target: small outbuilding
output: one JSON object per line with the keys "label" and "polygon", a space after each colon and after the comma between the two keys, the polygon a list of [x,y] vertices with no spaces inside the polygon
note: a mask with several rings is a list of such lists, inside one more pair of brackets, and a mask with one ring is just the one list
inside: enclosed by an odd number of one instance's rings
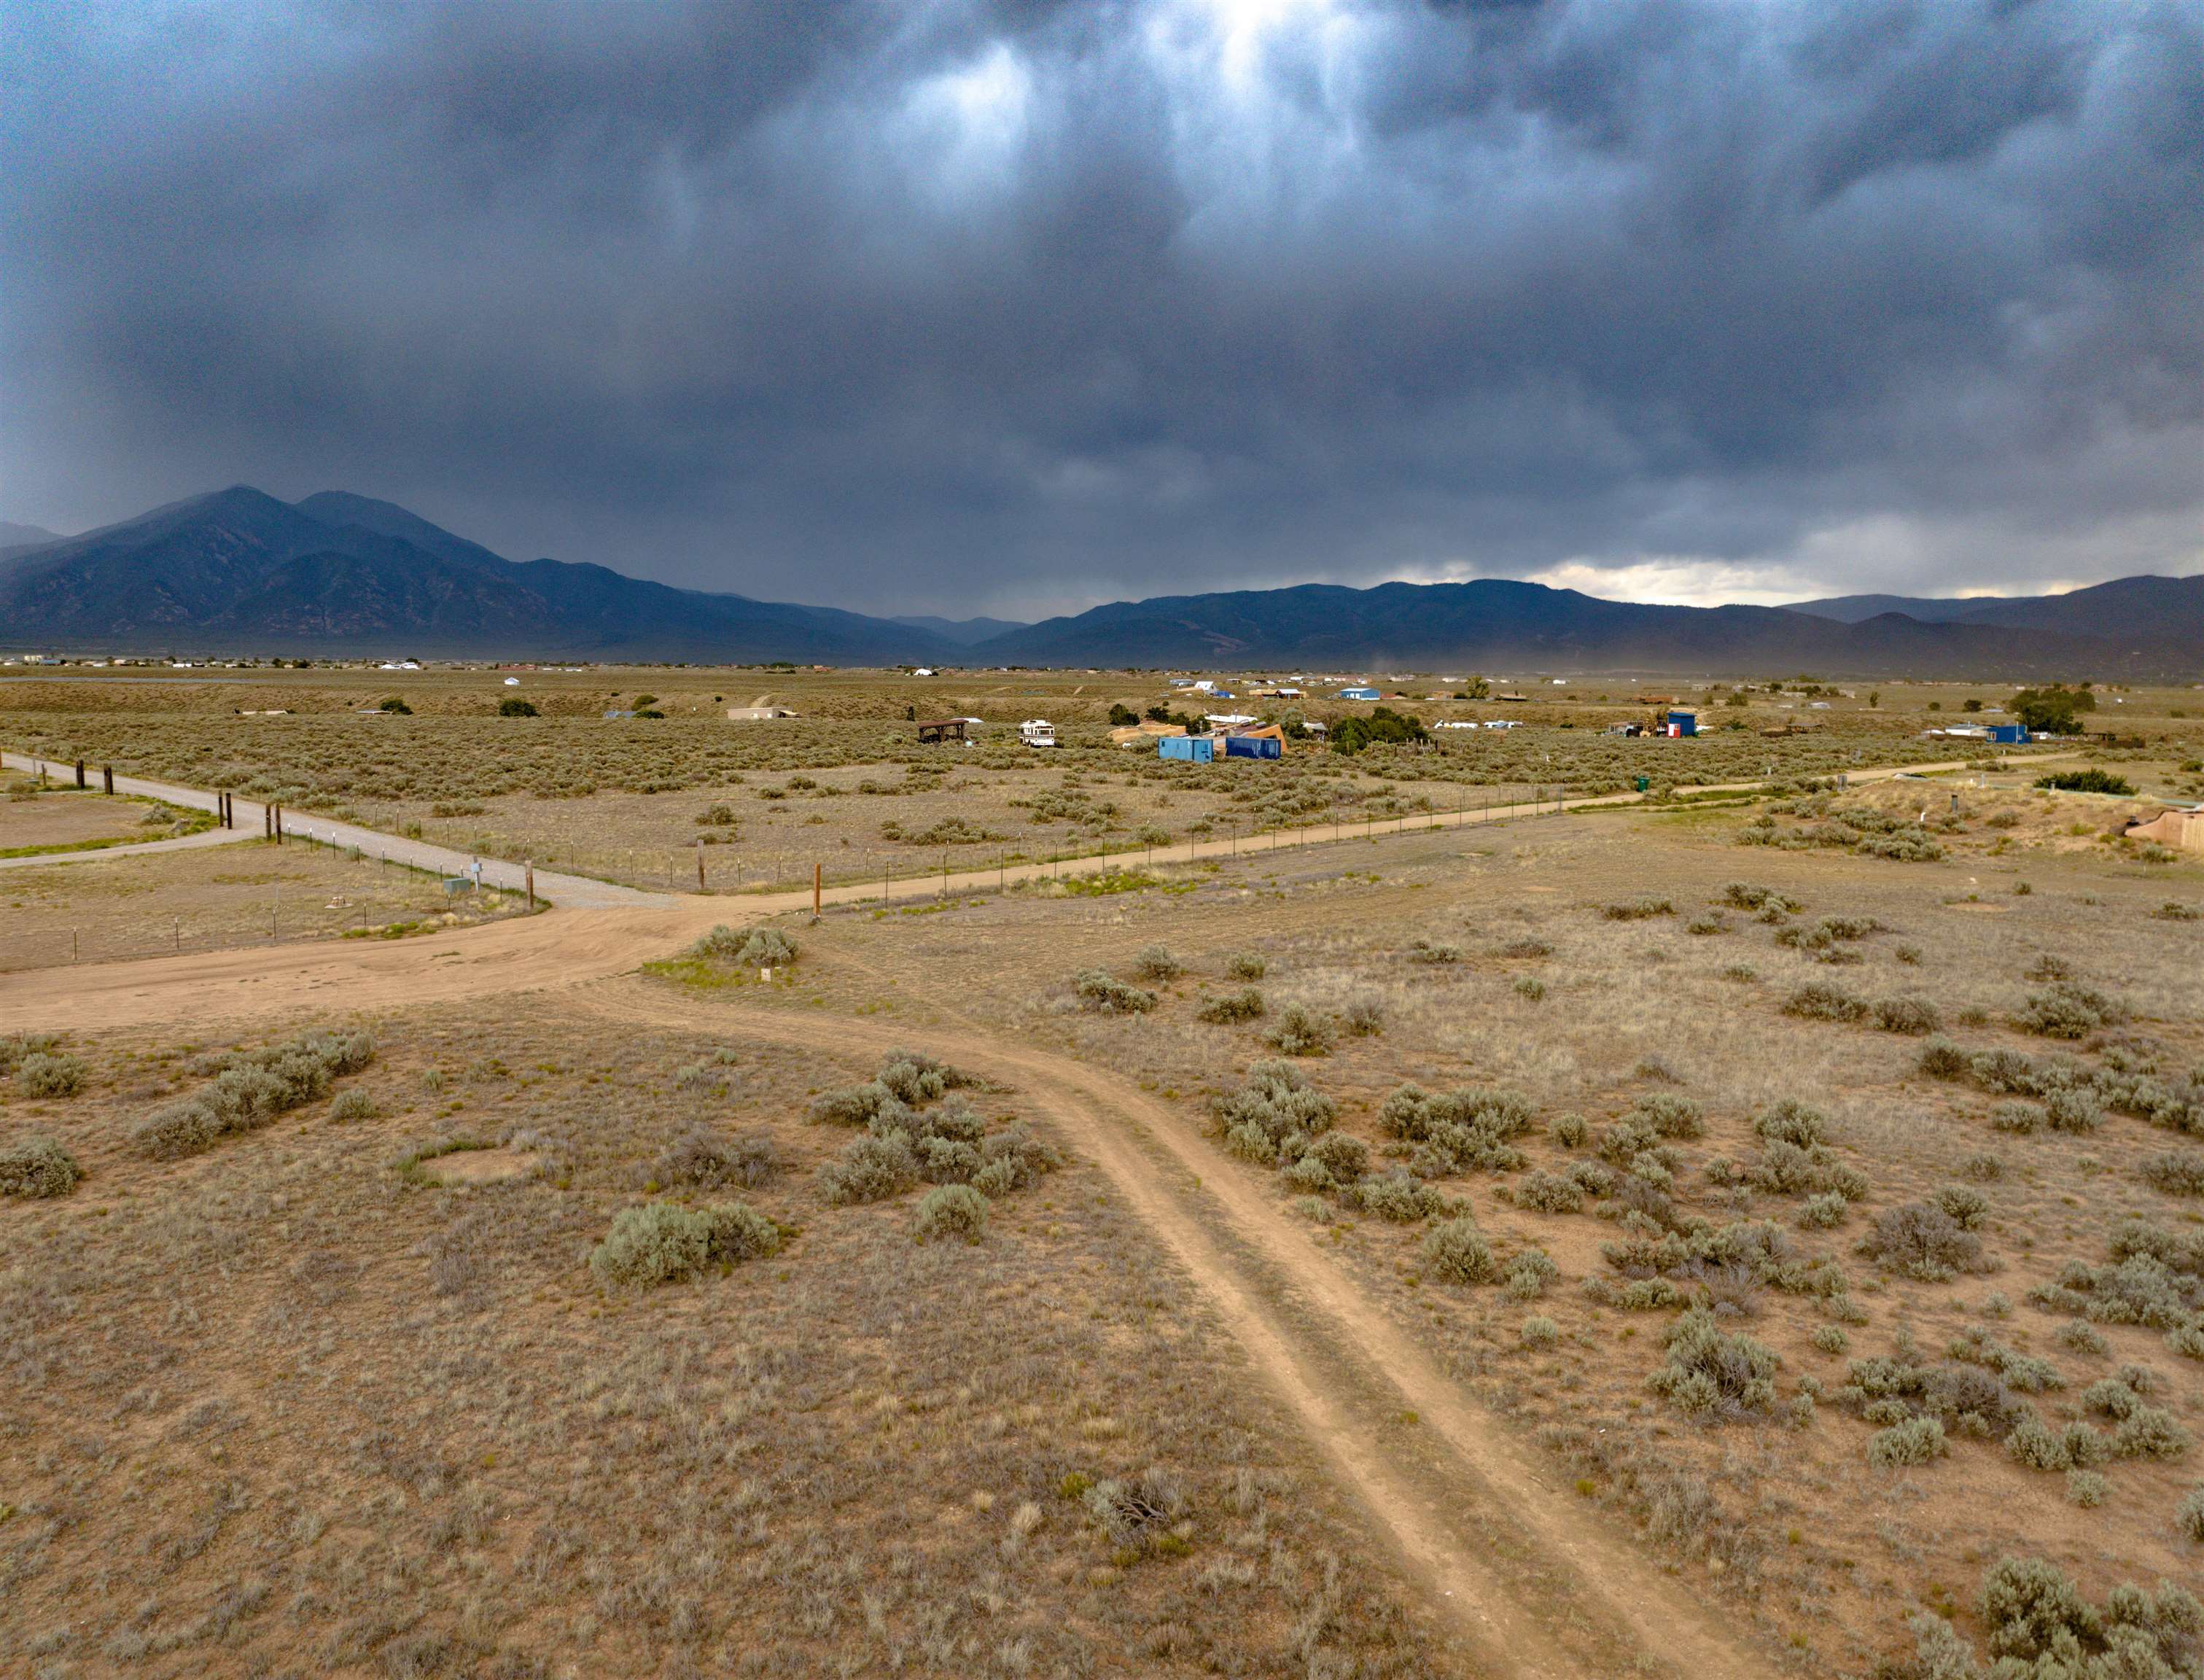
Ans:
{"label": "small outbuilding", "polygon": [[2204,854],[2204,810],[2168,809],[2150,821],[2131,824],[2124,831],[2125,839],[2154,842],[2172,850]]}
{"label": "small outbuilding", "polygon": [[1158,738],[1157,745],[1159,759],[1207,763],[1213,763],[1216,756],[1215,744],[1212,738],[1205,735],[1181,735]]}
{"label": "small outbuilding", "polygon": [[790,708],[776,705],[761,704],[754,706],[728,708],[726,715],[728,720],[740,721],[758,721],[794,718],[798,715]]}
{"label": "small outbuilding", "polygon": [[1382,698],[1381,692],[1376,687],[1366,686],[1354,686],[1343,688],[1339,691],[1337,698],[1345,700],[1366,701],[1377,701]]}
{"label": "small outbuilding", "polygon": [[967,720],[961,717],[917,721],[917,740],[921,744],[937,744],[953,739],[960,743],[969,744]]}

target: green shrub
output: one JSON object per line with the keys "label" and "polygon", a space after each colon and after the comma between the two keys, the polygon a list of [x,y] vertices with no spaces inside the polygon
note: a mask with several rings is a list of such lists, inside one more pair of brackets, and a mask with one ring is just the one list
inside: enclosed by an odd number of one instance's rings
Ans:
{"label": "green shrub", "polygon": [[1642,895],[1632,899],[1606,905],[1601,912],[1606,919],[1618,921],[1650,919],[1675,914],[1673,905],[1668,899],[1650,895]]}
{"label": "green shrub", "polygon": [[2105,1504],[2110,1495],[2111,1487],[2108,1480],[2100,1473],[2085,1469],[2073,1469],[2067,1474],[2067,1497],[2071,1503],[2083,1509],[2094,1509]]}
{"label": "green shrub", "polygon": [[1817,1327],[1810,1339],[1813,1346],[1819,1351],[1834,1356],[1843,1354],[1849,1347],[1849,1339],[1846,1331],[1836,1324],[1826,1324]]}
{"label": "green shrub", "polygon": [[1558,1266],[1542,1249],[1532,1248],[1523,1250],[1508,1262],[1504,1274],[1508,1292],[1516,1299],[1528,1300],[1542,1295],[1560,1276]]}
{"label": "green shrub", "polygon": [[1153,1547],[1169,1537],[1187,1511],[1188,1500],[1176,1478],[1163,1469],[1152,1467],[1125,1481],[1107,1478],[1092,1482],[1079,1492],[1081,1504],[1114,1546],[1126,1552]]}
{"label": "green shrub", "polygon": [[1512,980],[1511,986],[1515,994],[1529,1001],[1542,1001],[1547,994],[1548,988],[1543,981],[1534,976],[1520,976]]}
{"label": "green shrub", "polygon": [[539,715],[538,709],[531,703],[518,697],[506,697],[498,706],[498,715],[507,717],[532,717]]}
{"label": "green shrub", "polygon": [[2121,1459],[2138,1458],[2168,1459],[2185,1454],[2192,1443],[2189,1434],[2168,1410],[2159,1407],[2139,1406],[2120,1421],[2112,1435],[2112,1456]]}
{"label": "green shrub", "polygon": [[1379,1125],[1389,1135],[1419,1146],[1411,1161],[1414,1171],[1425,1177],[1451,1176],[1473,1169],[1511,1172],[1521,1168],[1525,1159],[1511,1141],[1531,1131],[1535,1120],[1529,1100],[1510,1090],[1470,1087],[1437,1095],[1412,1083],[1397,1087],[1380,1107]]}
{"label": "green shrub", "polygon": [[0,1036],[0,1074],[12,1073],[27,1056],[53,1051],[61,1042],[56,1036],[39,1033],[15,1033]]}
{"label": "green shrub", "polygon": [[1832,1192],[1825,1192],[1808,1197],[1801,1206],[1798,1222],[1802,1227],[1810,1229],[1831,1229],[1842,1225],[1850,1212],[1850,1205],[1844,1196]]}
{"label": "green shrub", "polygon": [[2124,1011],[2097,989],[2071,982],[2059,982],[2044,992],[2031,994],[2014,1020],[2020,1030],[2037,1036],[2065,1040],[2077,1040],[2124,1018]]}
{"label": "green shrub", "polygon": [[2164,1153],[2147,1159],[2138,1167],[2140,1176],[2154,1189],[2172,1196],[2204,1196],[2204,1153],[2195,1151]]}
{"label": "green shrub", "polygon": [[1548,1349],[1556,1345],[1561,1338],[1560,1327],[1555,1321],[1544,1315],[1535,1315],[1525,1321],[1520,1330],[1520,1338],[1526,1347],[1539,1350]]}
{"label": "green shrub", "polygon": [[375,1118],[378,1111],[372,1096],[365,1091],[355,1089],[339,1093],[330,1105],[329,1114],[333,1120],[349,1122]]}
{"label": "green shrub", "polygon": [[1423,1267],[1428,1273],[1446,1282],[1465,1285],[1489,1282],[1496,1273],[1495,1260],[1474,1219],[1464,1214],[1434,1226],[1424,1236],[1419,1250]]}
{"label": "green shrub", "polygon": [[684,1134],[655,1160],[648,1172],[652,1183],[710,1190],[754,1188],[767,1181],[779,1167],[779,1154],[771,1138],[763,1133],[730,1138],[709,1131],[699,1130]]}
{"label": "green shrub", "polygon": [[839,1156],[821,1167],[817,1179],[825,1199],[837,1205],[867,1203],[887,1199],[908,1190],[919,1180],[919,1161],[904,1133],[893,1131],[883,1137],[868,1133],[851,1141]]}
{"label": "green shrub", "polygon": [[2181,1535],[2193,1543],[2204,1544],[2204,1483],[2200,1483],[2185,1496],[2176,1512],[2176,1527]]}
{"label": "green shrub", "polygon": [[1549,1130],[1556,1143],[1567,1149],[1581,1148],[1589,1139],[1589,1127],[1582,1114],[1565,1113],[1553,1120]]}
{"label": "green shrub", "polygon": [[86,1066],[80,1058],[64,1052],[50,1050],[33,1053],[22,1058],[16,1068],[15,1078],[19,1094],[29,1099],[59,1099],[74,1095],[82,1089],[87,1076]]}
{"label": "green shrub", "polygon": [[1267,971],[1266,959],[1258,953],[1241,952],[1227,958],[1225,967],[1227,975],[1232,978],[1251,982],[1263,980]]}
{"label": "green shrub", "polygon": [[1940,1206],[1930,1204],[1911,1204],[1876,1214],[1870,1234],[1860,1244],[1861,1252],[1924,1281],[1946,1281],[1961,1269],[1974,1269],[1981,1261],[1981,1240]]}
{"label": "green shrub", "polygon": [[1980,1191],[1964,1186],[1949,1186],[1937,1191],[1934,1198],[1934,1204],[1951,1218],[1963,1231],[1972,1232],[1979,1229],[1988,1212],[1988,1202]]}
{"label": "green shrub", "polygon": [[609,1287],[645,1287],[686,1279],[714,1264],[730,1264],[777,1253],[782,1233],[774,1223],[739,1202],[699,1210],[662,1201],[620,1211],[606,1238],[591,1254],[589,1265],[601,1282]]}
{"label": "green shrub", "polygon": [[0,1195],[39,1199],[68,1195],[85,1175],[72,1155],[54,1139],[40,1136],[31,1136],[0,1148]]}
{"label": "green shrub", "polygon": [[1204,997],[1196,1010],[1197,1019],[1211,1024],[1232,1024],[1261,1018],[1265,1012],[1265,1000],[1260,989],[1249,986],[1235,991]]}
{"label": "green shrub", "polygon": [[1948,1081],[1964,1081],[1971,1076],[1971,1059],[1963,1048],[1950,1039],[1938,1035],[1931,1036],[1923,1047],[1918,1064],[1920,1071],[1928,1077]]}
{"label": "green shrub", "polygon": [[1825,982],[1811,982],[1795,990],[1782,1006],[1782,1012],[1798,1018],[1852,1023],[1863,1019],[1869,1011],[1866,1002]]}
{"label": "green shrub", "polygon": [[1689,1309],[1671,1327],[1665,1339],[1666,1362],[1648,1378],[1648,1386],[1690,1415],[1727,1419],[1771,1410],[1776,1397],[1773,1376],[1780,1361],[1774,1351],[1748,1336],[1724,1333],[1712,1313],[1702,1306]]}
{"label": "green shrub", "polygon": [[1634,1103],[1629,1117],[1644,1121],[1659,1137],[1677,1140],[1694,1139],[1704,1135],[1703,1113],[1699,1104],[1686,1097],[1659,1092],[1641,1095]]}
{"label": "green shrub", "polygon": [[1397,1169],[1366,1178],[1354,1187],[1354,1199],[1366,1212],[1395,1223],[1413,1223],[1444,1211],[1447,1198],[1404,1170]]}
{"label": "green shrub", "polygon": [[1763,1143],[1781,1142],[1807,1150],[1826,1143],[1831,1122],[1823,1112],[1791,1099],[1780,1100],[1754,1119],[1754,1132]]}
{"label": "green shrub", "polygon": [[1918,999],[1885,999],[1873,1005],[1875,1024],[1881,1030],[1904,1035],[1919,1036],[1934,1033],[1940,1024],[1940,1017],[1934,1003]]}
{"label": "green shrub", "polygon": [[2099,768],[2092,767],[2084,769],[2052,774],[2037,779],[2034,786],[2039,789],[2096,793],[2120,797],[2132,797],[2137,790],[2126,779]]}
{"label": "green shrub", "polygon": [[1334,1042],[1335,1030],[1332,1024],[1299,1003],[1287,1005],[1267,1036],[1268,1042],[1287,1056],[1315,1057],[1329,1054]]}
{"label": "green shrub", "polygon": [[1215,1102],[1214,1113],[1228,1150],[1264,1164],[1273,1163],[1283,1154],[1296,1161],[1306,1150],[1308,1142],[1330,1129],[1336,1113],[1331,1100],[1312,1088],[1302,1073],[1288,1061],[1269,1059],[1254,1063],[1240,1089]]}
{"label": "green shrub", "polygon": [[1099,1012],[1105,1014],[1134,1014],[1147,1012],[1156,1006],[1157,994],[1117,980],[1104,970],[1086,970],[1075,977],[1075,986],[1078,997]]}
{"label": "green shrub", "polygon": [[1514,1196],[1517,1206],[1549,1214],[1573,1214],[1580,1210],[1585,1199],[1582,1186],[1571,1178],[1540,1169],[1532,1171],[1514,1187]]}
{"label": "green shrub", "polygon": [[1132,971],[1142,978],[1159,982],[1166,982],[1177,977],[1183,971],[1183,964],[1162,943],[1152,943],[1142,948],[1135,959]]}
{"label": "green shrub", "polygon": [[282,1113],[326,1095],[335,1077],[357,1072],[373,1060],[374,1044],[367,1034],[310,1033],[264,1049],[221,1057],[214,1079],[190,1096],[162,1106],[133,1127],[133,1139],[142,1152],[160,1160],[200,1153],[223,1137],[255,1131]]}
{"label": "green shrub", "polygon": [[1935,1416],[1916,1416],[1878,1432],[1870,1439],[1868,1455],[1870,1463],[1879,1468],[1901,1468],[1922,1464],[1945,1455],[1948,1449],[1943,1425]]}
{"label": "green shrub", "polygon": [[987,1197],[968,1184],[949,1183],[929,1190],[919,1202],[915,1226],[915,1239],[922,1243],[945,1237],[956,1237],[969,1244],[978,1244],[984,1232],[990,1206]]}

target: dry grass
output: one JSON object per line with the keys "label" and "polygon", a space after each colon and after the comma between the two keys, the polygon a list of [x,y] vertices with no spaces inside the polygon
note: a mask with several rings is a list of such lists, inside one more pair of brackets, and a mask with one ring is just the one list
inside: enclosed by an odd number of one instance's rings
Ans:
{"label": "dry grass", "polygon": [[28,968],[339,937],[360,932],[376,937],[430,932],[515,912],[525,907],[518,897],[490,890],[448,897],[437,877],[295,840],[279,846],[249,839],[229,846],[0,870],[0,908],[9,935],[0,944],[0,969]]}
{"label": "dry grass", "polygon": [[[2015,1360],[2049,1358],[2065,1386],[2019,1396],[2057,1428],[2089,1382],[2126,1361],[2157,1368],[2183,1428],[2204,1434],[2200,1368],[2152,1327],[2100,1323],[2087,1352],[2059,1340],[2071,1319],[2026,1300],[2071,1260],[2104,1265],[2112,1228],[2130,1212],[2194,1232],[2195,1204],[2154,1162],[2176,1138],[2135,1117],[2108,1112],[2095,1130],[2010,1137],[1988,1124],[1993,1095],[1918,1074],[1919,1038],[1784,1015],[1781,1002],[1803,985],[1834,982],[1867,1000],[1928,998],[1970,1049],[2010,1048],[2041,1060],[2062,1047],[2017,1030],[2049,952],[2131,1012],[2124,1026],[2065,1048],[2103,1068],[2133,1044],[2174,1082],[2204,1061],[2192,934],[2154,913],[2170,891],[2204,896],[2195,865],[2141,866],[2094,845],[2029,857],[2029,895],[2011,893],[2017,862],[1955,856],[1938,864],[1736,848],[1737,812],[1552,820],[1180,874],[1181,886],[1071,905],[1022,892],[915,915],[835,917],[811,939],[807,986],[831,1006],[886,1009],[923,1023],[950,1006],[1127,1072],[1199,1119],[1269,1047],[1263,1021],[1218,1025],[1200,1018],[1241,951],[1261,952],[1266,1001],[1336,1018],[1373,1008],[1382,1029],[1298,1063],[1383,1170],[1410,1155],[1377,1120],[1395,1086],[1512,1088],[1531,1099],[1540,1131],[1517,1142],[1524,1168],[1437,1181],[1472,1213],[1495,1278],[1535,1248],[1559,1265],[1533,1335],[1502,1286],[1437,1284],[1419,1224],[1396,1225],[1300,1175],[1218,1160],[1219,1172],[1265,1172],[1283,1205],[1319,1213],[1345,1265],[1485,1399],[1549,1446],[1583,1490],[1761,1620],[1810,1667],[1858,1669],[1906,1639],[1896,1607],[1962,1598],[1998,1546],[2056,1557],[2093,1591],[2190,1570],[2172,1513],[2203,1469],[2193,1454],[2111,1463],[2099,1503],[2073,1503],[2059,1477],[2023,1469],[1993,1440],[1955,1430],[1940,1453],[1907,1465],[1926,1423],[1872,1448],[1881,1424],[1837,1404],[1850,1358],[1902,1354],[1979,1369],[1945,1351],[1982,1329]],[[1556,1214],[1513,1201],[1512,1185],[1597,1161],[1599,1138],[1643,1100],[1681,1096],[1703,1109],[1703,1137],[1656,1141],[1655,1221],[1774,1222],[1784,1265],[1686,1257],[1666,1280],[1610,1261],[1634,1190]],[[1757,1421],[1710,1427],[1649,1388],[1670,1313],[1620,1304],[1638,1275],[1679,1306],[1697,1299],[1777,1354],[1774,1404]],[[1960,1189],[1984,1267],[1925,1280],[1857,1251],[1874,1216]],[[1756,1117],[1790,1098],[1824,1112],[1828,1139],[1809,1177],[1854,1196],[1756,1189]],[[1186,965],[1148,1014],[1114,1018],[1081,1012],[1069,980],[1081,967],[1128,967],[1158,938]],[[1776,887],[1800,908],[1765,923],[1727,908],[1721,937],[1692,938],[1681,924],[1740,876]],[[1647,892],[1674,899],[1678,916],[1613,921],[1603,907]],[[1777,936],[1828,917],[1848,931],[1823,946]],[[1555,1138],[1571,1115],[1589,1121],[1583,1148]],[[1431,942],[1460,946],[1460,962],[1423,960]],[[1549,990],[1533,1002],[1512,983],[1535,972]],[[1743,986],[1722,975],[1743,959],[1759,977]]]}
{"label": "dry grass", "polygon": [[[0,1277],[0,1340],[9,1403],[1,1416],[0,1668],[52,1674],[923,1672],[1010,1676],[1105,1671],[1458,1672],[1454,1659],[1324,1487],[1304,1450],[1250,1393],[1238,1356],[1081,1162],[995,1201],[981,1240],[913,1243],[914,1193],[882,1205],[830,1206],[814,1174],[846,1134],[802,1119],[810,1092],[869,1074],[727,1039],[644,1039],[545,1010],[513,1008],[494,1024],[379,1019],[376,1062],[351,1081],[386,1119],[341,1121],[318,1104],[187,1162],[148,1162],[123,1143],[129,1119],[194,1081],[195,1050],[170,1043],[78,1043],[101,1077],[80,1099],[0,1109],[0,1133],[34,1125],[74,1152],[89,1177],[63,1200],[0,1203],[9,1263]],[[599,1286],[586,1262],[620,1211],[670,1193],[644,1184],[702,1134],[769,1140],[778,1168],[738,1194],[782,1227],[779,1252],[644,1291]],[[1094,1505],[1086,1489],[1169,1486],[1170,1507],[1152,1532]],[[498,1175],[435,1172],[479,1142],[520,1166]],[[990,1117],[1016,1110],[1016,1093],[981,1092]]]}

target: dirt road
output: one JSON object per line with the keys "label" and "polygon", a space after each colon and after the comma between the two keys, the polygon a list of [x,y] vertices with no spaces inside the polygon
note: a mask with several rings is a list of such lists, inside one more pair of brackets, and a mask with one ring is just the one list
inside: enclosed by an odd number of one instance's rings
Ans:
{"label": "dirt road", "polygon": [[[1127,1081],[1065,1057],[989,1037],[980,1024],[958,1018],[957,1062],[1017,1089],[1072,1148],[1099,1166],[1332,1463],[1336,1473],[1430,1588],[1431,1603],[1458,1623],[1493,1674],[1534,1680],[1640,1671],[1715,1680],[1768,1674],[1774,1665],[1721,1609],[1696,1599],[1579,1503],[1563,1476],[1463,1394],[1429,1355],[1367,1299],[1310,1233],[1177,1113]],[[912,1037],[910,1026],[819,1018],[720,996],[701,999],[607,984],[573,994],[577,1008],[641,1027],[687,1026],[822,1052],[885,1054]]]}

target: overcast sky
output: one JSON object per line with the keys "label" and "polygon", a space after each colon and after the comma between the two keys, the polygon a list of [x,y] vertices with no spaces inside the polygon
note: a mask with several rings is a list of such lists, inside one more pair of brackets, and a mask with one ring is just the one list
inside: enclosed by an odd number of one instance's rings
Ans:
{"label": "overcast sky", "polygon": [[1857,591],[2010,592],[2204,566],[2204,3],[1397,4],[1244,0],[940,4],[63,4],[0,0],[0,516],[72,531],[237,481],[290,496],[335,487],[394,499],[516,558],[590,559],[670,581],[870,609],[1028,614],[1129,596],[1293,582],[1523,576],[1616,597],[1706,602]]}

